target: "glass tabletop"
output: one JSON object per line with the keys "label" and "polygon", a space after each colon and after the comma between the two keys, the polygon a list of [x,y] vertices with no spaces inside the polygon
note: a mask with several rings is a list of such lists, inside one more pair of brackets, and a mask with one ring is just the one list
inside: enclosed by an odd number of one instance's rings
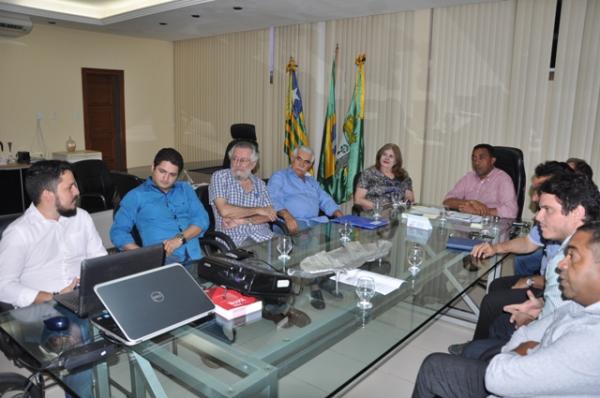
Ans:
{"label": "glass tabletop", "polygon": [[[481,229],[461,220],[451,220],[440,223],[438,218],[431,218],[432,230],[410,228],[400,212],[389,212],[384,215],[391,221],[387,226],[374,230],[354,229],[351,241],[366,245],[387,240],[392,248],[362,265],[359,269],[403,280],[401,287],[385,295],[377,293],[372,299],[373,309],[364,311],[357,307],[358,298],[354,286],[339,283],[339,294],[335,294],[335,274],[331,272],[304,272],[301,267],[302,261],[321,251],[329,253],[344,247],[339,234],[340,225],[332,223],[319,225],[293,236],[294,244],[288,261],[279,260],[277,238],[248,247],[265,267],[272,267],[293,276],[296,294],[283,304],[292,309],[284,319],[262,319],[226,330],[212,319],[201,324],[184,326],[162,336],[130,348],[122,348],[104,363],[72,371],[53,370],[52,375],[78,396],[112,396],[116,391],[140,397],[150,391],[157,396],[326,396],[339,391],[400,345],[490,271],[502,258],[495,257],[473,264],[463,261],[469,252],[446,249],[449,236],[469,237]],[[85,319],[80,319],[56,304],[48,303],[15,310],[0,315],[0,327],[26,352],[42,364],[47,363],[68,347],[101,338]],[[57,314],[68,316],[72,322],[67,332],[48,331],[42,320]],[[407,250],[416,243],[424,248],[424,259],[417,273],[408,271]],[[311,290],[320,289],[326,308],[318,309],[311,305]],[[498,240],[505,240],[511,224],[510,220],[498,220]]]}

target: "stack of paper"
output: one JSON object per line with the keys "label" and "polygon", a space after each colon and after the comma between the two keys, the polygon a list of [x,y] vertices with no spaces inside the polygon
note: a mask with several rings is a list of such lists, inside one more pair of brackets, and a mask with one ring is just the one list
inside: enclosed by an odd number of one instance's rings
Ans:
{"label": "stack of paper", "polygon": [[439,217],[441,210],[438,208],[434,207],[430,207],[418,205],[414,205],[409,209],[408,213],[416,215],[419,215],[432,219]]}
{"label": "stack of paper", "polygon": [[[339,280],[341,282],[352,286],[356,286],[360,277],[370,277],[374,279],[375,283],[375,291],[383,295],[386,295],[400,287],[404,280],[372,272],[359,269],[355,269],[340,275]],[[332,276],[331,279],[335,280],[337,276]]]}
{"label": "stack of paper", "polygon": [[482,219],[482,217],[477,215],[470,214],[453,211],[449,211],[451,212],[448,212],[448,218],[454,220],[473,223],[480,223]]}

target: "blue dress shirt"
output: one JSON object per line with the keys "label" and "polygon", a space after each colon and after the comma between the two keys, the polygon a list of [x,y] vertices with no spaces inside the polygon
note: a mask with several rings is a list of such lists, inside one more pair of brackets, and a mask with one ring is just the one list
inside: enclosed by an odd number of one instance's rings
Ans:
{"label": "blue dress shirt", "polygon": [[332,197],[323,190],[315,178],[309,175],[305,176],[304,180],[297,176],[291,167],[278,171],[271,176],[268,183],[269,192],[275,211],[279,211],[285,209],[292,214],[301,225],[305,226],[309,226],[315,223],[327,221],[325,217],[319,217],[319,209],[330,217],[335,211],[340,209]]}
{"label": "blue dress shirt", "polygon": [[181,261],[196,260],[202,257],[198,239],[202,236],[209,226],[208,214],[190,185],[185,182],[178,182],[166,193],[160,190],[149,177],[144,183],[127,193],[121,202],[110,231],[111,240],[117,248],[122,249],[126,244],[135,243],[131,231],[135,224],[140,234],[144,246],[161,243],[165,240],[174,238],[176,234],[185,230],[192,224],[202,229],[200,235],[189,240],[183,245],[174,251],[173,255]]}

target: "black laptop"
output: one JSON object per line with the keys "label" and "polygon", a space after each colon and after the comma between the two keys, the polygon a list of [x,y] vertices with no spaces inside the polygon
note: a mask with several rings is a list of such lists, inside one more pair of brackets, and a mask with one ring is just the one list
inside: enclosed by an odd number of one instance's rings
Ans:
{"label": "black laptop", "polygon": [[196,280],[179,264],[174,263],[160,268],[147,271],[103,283],[95,286],[94,290],[104,305],[107,311],[91,318],[91,322],[107,336],[129,346],[139,343],[205,317],[213,313],[215,307]]}
{"label": "black laptop", "polygon": [[79,288],[67,293],[54,296],[55,301],[81,317],[100,312],[104,308],[94,292],[94,286],[100,283],[159,267],[164,263],[164,251],[162,243],[137,249],[84,260],[81,262],[80,283]]}

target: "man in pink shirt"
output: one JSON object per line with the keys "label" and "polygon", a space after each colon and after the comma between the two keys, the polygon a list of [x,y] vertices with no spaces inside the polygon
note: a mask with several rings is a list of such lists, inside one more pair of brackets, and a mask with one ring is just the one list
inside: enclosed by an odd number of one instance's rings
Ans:
{"label": "man in pink shirt", "polygon": [[469,172],[461,178],[451,191],[444,197],[443,206],[453,209],[457,209],[462,212],[480,215],[489,215],[510,218],[516,217],[518,209],[516,196],[513,182],[510,176],[503,171],[494,167],[495,160],[493,146],[486,144],[478,144],[473,149],[471,158],[473,171]]}

